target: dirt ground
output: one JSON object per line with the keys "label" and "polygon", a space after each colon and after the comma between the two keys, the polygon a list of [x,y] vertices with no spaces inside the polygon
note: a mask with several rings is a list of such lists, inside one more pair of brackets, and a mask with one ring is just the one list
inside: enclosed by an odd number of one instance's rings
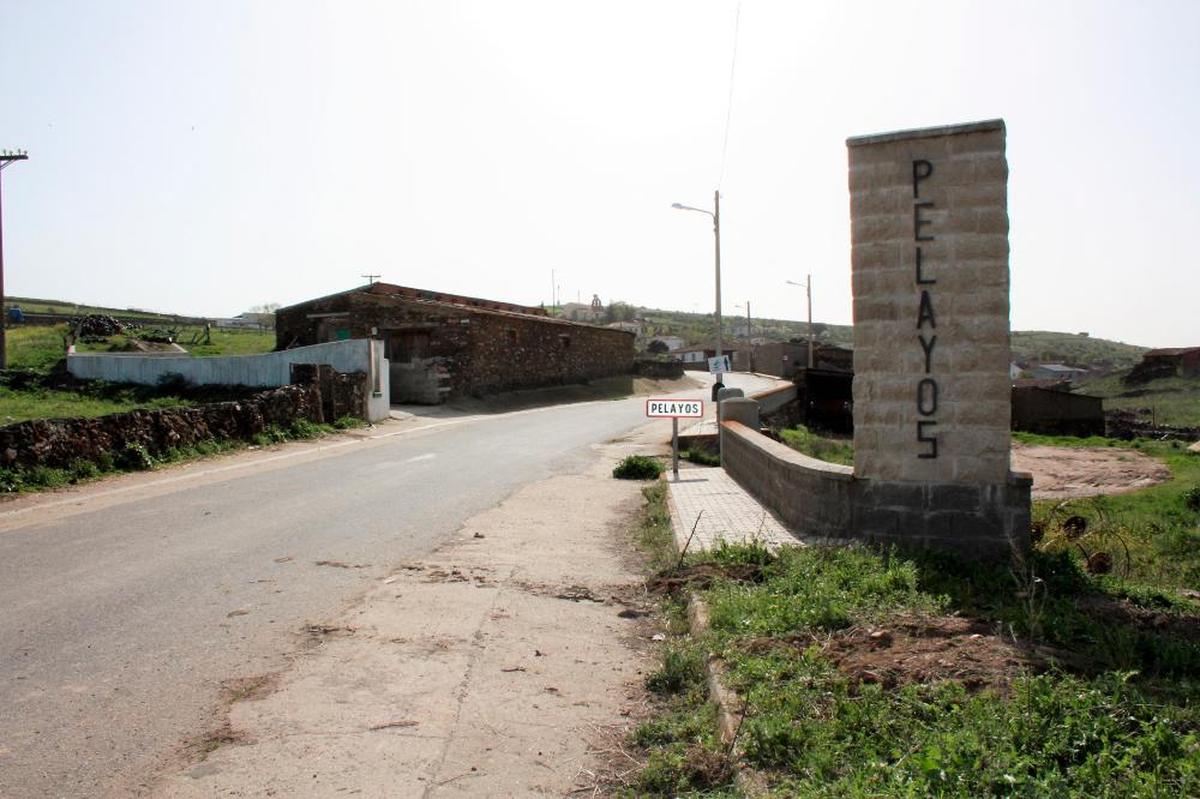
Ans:
{"label": "dirt ground", "polygon": [[628,535],[642,500],[640,482],[612,480],[612,464],[628,453],[661,449],[662,426],[595,446],[597,457],[583,474],[563,474],[523,487],[500,505],[471,518],[451,540],[421,560],[404,563],[369,592],[364,601],[336,618],[313,623],[296,632],[304,640],[291,667],[280,674],[232,678],[227,685],[229,716],[211,734],[189,746],[190,763],[159,782],[152,795],[163,797],[259,796],[557,796],[596,793],[610,767],[612,743],[621,741],[643,710],[645,672],[650,667],[655,599],[648,593]]}
{"label": "dirt ground", "polygon": [[1012,450],[1012,467],[1014,471],[1031,473],[1033,477],[1033,499],[1070,499],[1105,494],[1126,493],[1167,481],[1171,476],[1169,469],[1157,459],[1122,448],[1067,448],[1014,443]]}

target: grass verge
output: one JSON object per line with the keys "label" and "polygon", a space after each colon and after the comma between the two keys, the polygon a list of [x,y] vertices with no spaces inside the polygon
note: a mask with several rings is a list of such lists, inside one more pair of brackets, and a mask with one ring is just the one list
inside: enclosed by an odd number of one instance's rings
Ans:
{"label": "grass verge", "polygon": [[[786,549],[764,563],[756,581],[719,580],[706,591],[714,624],[708,645],[725,660],[732,685],[746,699],[749,710],[739,738],[743,758],[767,777],[774,794],[784,796],[1124,796],[1195,795],[1200,789],[1200,651],[1200,607],[1180,608],[1170,625],[1143,623],[1136,606],[1079,570],[1071,558],[1035,552],[1023,576],[1014,569],[962,564],[946,558],[912,558],[852,547]],[[707,557],[718,567],[763,557],[762,551],[730,546]]]}
{"label": "grass verge", "polygon": [[818,435],[804,426],[779,430],[779,435],[788,446],[811,457],[842,465],[853,465],[853,444],[851,440],[829,438]]}
{"label": "grass verge", "polygon": [[[714,706],[708,699],[705,671],[705,651],[689,634],[685,603],[674,597],[663,598],[667,642],[663,647],[661,665],[645,677],[645,685],[650,695],[654,717],[637,727],[631,736],[630,745],[641,754],[642,766],[617,794],[624,796],[705,797],[734,797],[732,761],[718,739]],[[674,570],[678,559],[667,501],[668,485],[661,480],[642,489],[646,502],[636,530],[637,542],[647,556],[649,567],[655,574]]]}
{"label": "grass verge", "polygon": [[1161,460],[1173,473],[1170,481],[1131,493],[1061,501],[1041,501],[1033,503],[1034,537],[1041,536],[1040,549],[1050,552],[1073,552],[1086,560],[1094,556],[1110,573],[1109,581],[1133,591],[1154,590],[1172,592],[1178,589],[1200,590],[1200,509],[1193,507],[1189,498],[1200,489],[1200,453],[1190,452],[1179,443],[1141,439],[1130,442],[1097,437],[1080,439],[1015,434],[1016,441],[1031,444],[1125,448]]}

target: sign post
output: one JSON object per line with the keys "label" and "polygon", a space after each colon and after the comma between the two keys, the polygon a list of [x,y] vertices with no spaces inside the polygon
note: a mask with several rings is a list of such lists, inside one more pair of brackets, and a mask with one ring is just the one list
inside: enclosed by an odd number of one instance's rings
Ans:
{"label": "sign post", "polygon": [[703,400],[672,398],[651,398],[646,400],[646,416],[650,418],[672,418],[672,469],[676,482],[679,476],[678,465],[679,456],[678,437],[678,418],[703,418]]}
{"label": "sign post", "polygon": [[708,370],[710,373],[718,375],[718,379],[723,374],[731,371],[730,355],[722,355],[720,357],[707,358]]}

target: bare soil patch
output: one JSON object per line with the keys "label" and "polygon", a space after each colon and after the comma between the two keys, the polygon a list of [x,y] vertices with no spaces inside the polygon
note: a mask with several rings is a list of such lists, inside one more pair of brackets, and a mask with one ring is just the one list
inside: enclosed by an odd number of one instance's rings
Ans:
{"label": "bare soil patch", "polygon": [[647,581],[647,591],[656,594],[674,594],[686,588],[703,589],[710,587],[713,583],[719,580],[760,583],[763,579],[762,566],[755,564],[745,564],[724,566],[711,563],[702,563],[680,568],[664,570]]}
{"label": "bare soil patch", "polygon": [[782,645],[803,649],[815,645],[820,646],[829,661],[856,684],[880,684],[887,689],[913,683],[927,684],[947,680],[956,680],[973,692],[987,687],[1004,693],[1013,679],[1027,673],[1044,669],[1048,662],[1040,654],[998,633],[995,626],[979,620],[953,616],[897,617],[880,627],[853,627],[825,637],[810,635],[790,639],[764,638],[752,639],[743,645],[750,651],[761,651]]}
{"label": "bare soil patch", "polygon": [[1071,499],[1106,494],[1126,493],[1167,481],[1172,477],[1169,469],[1157,459],[1123,448],[1070,448],[1014,443],[1012,450],[1012,466],[1015,471],[1030,472],[1033,477],[1032,499]]}
{"label": "bare soil patch", "polygon": [[1200,644],[1200,616],[1183,614],[1139,606],[1127,600],[1117,600],[1104,596],[1082,597],[1078,602],[1080,609],[1097,620],[1107,623],[1154,631],[1170,637]]}

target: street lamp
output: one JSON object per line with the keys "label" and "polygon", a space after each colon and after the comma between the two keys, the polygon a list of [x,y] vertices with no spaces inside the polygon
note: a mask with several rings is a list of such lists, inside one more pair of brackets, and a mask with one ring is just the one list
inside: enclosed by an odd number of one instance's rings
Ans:
{"label": "street lamp", "polygon": [[708,215],[713,219],[715,243],[715,315],[716,355],[718,359],[718,365],[715,384],[722,385],[722,368],[723,364],[721,300],[720,253],[719,196],[719,191],[714,191],[714,210],[710,211],[677,203],[672,204],[672,209],[695,211]]}
{"label": "street lamp", "polygon": [[807,330],[808,328],[808,352],[807,365],[810,370],[814,365],[814,351],[813,336],[812,313],[812,280],[811,273],[807,275],[807,281],[803,283],[787,280],[786,283],[791,285],[805,287],[807,295],[808,317]]}
{"label": "street lamp", "polygon": [[[5,330],[3,315],[4,311],[3,302],[4,298],[3,285],[3,247],[2,224],[2,213],[0,213],[0,369],[7,367]],[[5,150],[0,152],[0,171],[14,162],[28,159],[26,151],[11,151]]]}

